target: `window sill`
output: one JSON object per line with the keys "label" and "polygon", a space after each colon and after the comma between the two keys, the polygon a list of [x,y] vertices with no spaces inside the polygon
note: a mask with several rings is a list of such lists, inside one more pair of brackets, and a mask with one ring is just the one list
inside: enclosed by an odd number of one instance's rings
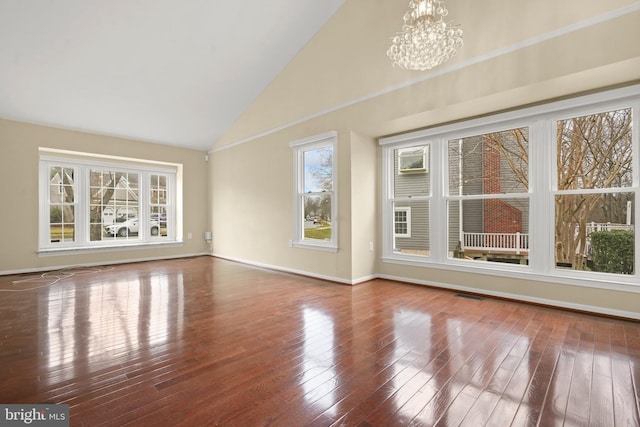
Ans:
{"label": "window sill", "polygon": [[308,249],[313,249],[322,251],[333,252],[338,252],[338,247],[332,244],[311,243],[299,241],[295,241],[291,243],[292,247]]}
{"label": "window sill", "polygon": [[57,248],[47,248],[39,249],[36,253],[40,256],[47,256],[64,255],[80,253],[93,253],[116,252],[129,250],[145,249],[163,247],[178,247],[183,246],[183,241],[177,241],[173,241],[151,242],[123,244],[103,246],[72,246]]}

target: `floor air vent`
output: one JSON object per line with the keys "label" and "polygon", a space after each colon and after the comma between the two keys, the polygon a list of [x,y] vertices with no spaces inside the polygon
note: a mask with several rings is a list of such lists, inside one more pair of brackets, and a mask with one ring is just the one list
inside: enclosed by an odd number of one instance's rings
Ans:
{"label": "floor air vent", "polygon": [[480,296],[465,294],[455,294],[454,296],[456,297],[474,300],[480,301],[484,300],[484,298]]}

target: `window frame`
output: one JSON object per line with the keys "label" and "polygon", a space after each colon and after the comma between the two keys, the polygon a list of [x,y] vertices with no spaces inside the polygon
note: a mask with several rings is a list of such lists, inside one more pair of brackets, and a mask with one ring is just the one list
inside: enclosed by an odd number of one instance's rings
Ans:
{"label": "window frame", "polygon": [[[60,252],[128,248],[139,246],[175,244],[182,242],[181,223],[181,210],[179,184],[182,166],[177,164],[111,156],[101,156],[92,154],[45,148],[40,147],[39,154],[39,186],[40,192],[39,205],[38,253],[42,254]],[[138,212],[139,230],[149,230],[125,238],[105,238],[91,241],[90,222],[91,201],[90,196],[90,175],[92,170],[125,172],[138,175]],[[75,240],[68,242],[51,242],[49,206],[51,207],[49,169],[56,166],[74,169],[74,178]],[[150,178],[153,174],[166,176],[170,202],[167,212],[167,236],[152,235],[151,231],[150,204]]]}
{"label": "window frame", "polygon": [[[337,131],[328,132],[293,141],[288,144],[293,153],[293,169],[294,173],[293,184],[293,237],[290,243],[290,247],[313,249],[334,252],[338,251],[338,156]],[[325,191],[316,194],[331,197],[331,239],[324,240],[304,238],[304,198],[309,196],[304,191],[304,152],[330,146],[332,150],[332,191]]]}
{"label": "window frame", "polygon": [[[599,288],[640,292],[640,239],[635,238],[634,255],[634,274],[627,275],[587,271],[556,269],[553,247],[555,236],[553,227],[555,215],[553,202],[558,189],[554,185],[556,168],[554,123],[558,120],[626,108],[632,108],[632,186],[622,188],[626,192],[635,193],[633,219],[636,237],[640,228],[640,213],[638,207],[640,200],[640,85],[626,87],[548,103],[512,111],[379,139],[382,151],[382,241],[382,262],[501,276],[505,277]],[[457,197],[447,195],[449,183],[447,172],[447,144],[449,140],[520,127],[529,127],[529,189],[527,194],[530,203],[529,220],[529,265],[477,262],[449,257],[444,243],[448,241],[447,201]],[[408,146],[430,143],[432,198],[429,229],[431,245],[430,256],[418,258],[393,252],[393,207],[392,202],[393,150]]]}

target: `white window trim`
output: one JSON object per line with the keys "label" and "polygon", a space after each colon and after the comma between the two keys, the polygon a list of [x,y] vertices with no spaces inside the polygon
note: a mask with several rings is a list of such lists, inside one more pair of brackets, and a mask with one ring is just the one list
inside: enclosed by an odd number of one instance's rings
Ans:
{"label": "white window trim", "polygon": [[[145,246],[172,245],[182,242],[181,182],[182,176],[182,165],[178,164],[112,156],[103,156],[94,154],[45,148],[41,147],[39,159],[39,211],[38,254],[62,253],[126,249]],[[142,213],[150,208],[149,185],[146,181],[153,173],[168,176],[167,189],[172,196],[167,211],[168,236],[152,236],[147,233],[139,233],[138,238],[90,241],[88,220],[90,207],[88,201],[89,174],[91,169],[108,169],[140,174],[139,209]],[[49,166],[62,166],[74,169],[75,199],[75,242],[51,242],[49,222]],[[149,229],[148,219],[145,215],[140,215],[140,229]]]}
{"label": "white window trim", "polygon": [[[411,207],[394,207],[394,234],[396,238],[411,238]],[[406,213],[406,217],[407,231],[406,233],[399,233],[395,232],[395,226],[397,222],[395,219],[395,213],[400,211]]]}
{"label": "white window trim", "polygon": [[[337,252],[338,248],[338,175],[337,132],[332,131],[316,135],[290,142],[289,146],[293,152],[294,179],[293,194],[293,216],[294,229],[293,238],[290,242],[290,246],[294,247],[321,250],[333,252]],[[326,146],[331,146],[333,159],[332,167],[333,183],[331,215],[332,221],[332,232],[331,239],[326,241],[311,239],[304,239],[304,221],[303,184],[304,170],[303,155],[305,151]]]}
{"label": "white window trim", "polygon": [[[546,282],[625,291],[640,293],[640,238],[635,237],[635,271],[633,275],[627,275],[559,269],[555,267],[553,226],[555,213],[553,198],[556,193],[553,176],[555,169],[549,162],[554,151],[548,142],[553,140],[553,123],[557,120],[625,108],[633,108],[633,168],[632,187],[623,190],[635,193],[635,205],[633,221],[636,226],[636,235],[640,228],[640,98],[640,85],[627,87],[565,100],[467,121],[381,139],[383,184],[382,193],[382,217],[383,261],[396,264],[443,269]],[[446,144],[448,140],[526,126],[530,129],[529,150],[530,167],[529,176],[530,224],[529,232],[531,236],[529,260],[529,265],[501,264],[448,258],[446,243],[438,245],[433,242],[447,242],[448,227],[445,202],[456,197],[446,195],[447,185]],[[406,146],[431,143],[432,171],[432,202],[430,208],[430,257],[407,256],[393,251],[393,210],[392,206],[393,150]]]}

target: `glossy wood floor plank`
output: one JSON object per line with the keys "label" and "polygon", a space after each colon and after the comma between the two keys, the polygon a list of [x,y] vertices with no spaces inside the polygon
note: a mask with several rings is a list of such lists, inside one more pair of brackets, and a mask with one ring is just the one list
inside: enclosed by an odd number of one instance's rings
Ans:
{"label": "glossy wood floor plank", "polygon": [[41,274],[0,277],[0,403],[28,403],[53,402],[70,404],[72,426],[257,426],[459,426],[640,426],[640,324],[485,298],[478,300],[458,297],[452,292],[379,280],[352,287],[250,267],[208,257],[103,267],[82,268]]}

